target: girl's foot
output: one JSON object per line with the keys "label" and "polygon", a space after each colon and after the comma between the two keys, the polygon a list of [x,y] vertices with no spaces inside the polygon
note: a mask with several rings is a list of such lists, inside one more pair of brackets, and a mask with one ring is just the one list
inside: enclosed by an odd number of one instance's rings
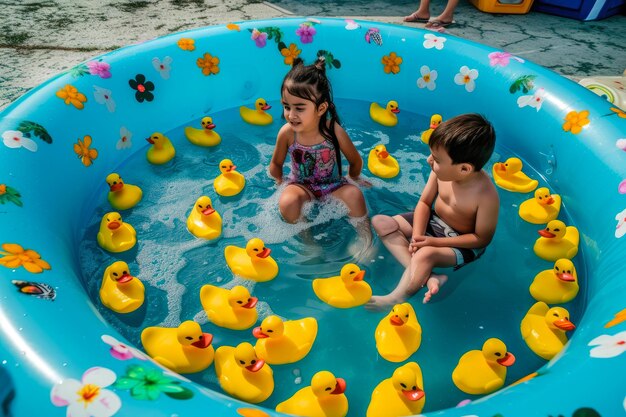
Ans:
{"label": "girl's foot", "polygon": [[419,16],[419,12],[417,11],[413,13],[405,17],[404,17],[403,21],[405,22],[418,23],[427,23],[429,20],[430,16]]}
{"label": "girl's foot", "polygon": [[440,275],[432,274],[429,278],[426,285],[428,289],[424,296],[423,303],[425,304],[429,302],[432,296],[438,293],[440,289],[446,282],[448,278],[446,275]]}

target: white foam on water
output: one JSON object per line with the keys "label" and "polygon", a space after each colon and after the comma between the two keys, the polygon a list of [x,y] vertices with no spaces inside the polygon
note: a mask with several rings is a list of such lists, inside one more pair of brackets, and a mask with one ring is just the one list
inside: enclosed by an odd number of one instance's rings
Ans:
{"label": "white foam on water", "polygon": [[160,194],[156,203],[148,208],[144,208],[141,212],[149,214],[150,221],[141,226],[143,231],[147,227],[153,227],[155,222],[159,222],[165,225],[169,229],[174,229],[175,225],[174,221],[178,220],[185,223],[187,215],[197,200],[203,193],[203,187],[207,183],[202,179],[195,180],[181,178],[172,183],[168,182],[163,182],[163,186],[159,190]]}

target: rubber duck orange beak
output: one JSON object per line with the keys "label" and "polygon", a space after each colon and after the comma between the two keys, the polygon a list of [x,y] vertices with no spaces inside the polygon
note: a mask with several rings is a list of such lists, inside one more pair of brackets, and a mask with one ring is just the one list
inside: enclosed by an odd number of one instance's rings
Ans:
{"label": "rubber duck orange beak", "polygon": [[260,370],[265,364],[265,361],[262,359],[258,359],[255,363],[246,367],[246,369],[252,372],[256,372]]}
{"label": "rubber duck orange beak", "polygon": [[199,348],[204,349],[210,346],[212,342],[213,336],[212,334],[208,333],[203,333],[200,339],[196,342],[192,343],[192,346]]}
{"label": "rubber duck orange beak", "polygon": [[150,144],[154,144],[155,143],[153,139],[151,138],[146,138],[146,139]]}
{"label": "rubber duck orange beak", "polygon": [[247,303],[242,306],[244,308],[254,308],[256,305],[258,301],[258,298],[256,297],[250,297]]}
{"label": "rubber duck orange beak", "polygon": [[553,324],[558,328],[565,331],[570,331],[575,329],[576,327],[572,322],[567,319],[563,318],[554,322]]}
{"label": "rubber duck orange beak", "polygon": [[414,389],[416,390],[402,390],[402,392],[407,399],[411,401],[417,401],[424,397],[425,393],[423,390],[419,389]]}
{"label": "rubber duck orange beak", "polygon": [[215,211],[216,210],[211,207],[209,207],[202,211],[203,216],[204,215],[210,215],[214,213]]}
{"label": "rubber duck orange beak", "polygon": [[363,280],[365,275],[365,271],[364,270],[360,270],[353,279],[353,281],[361,281]]}
{"label": "rubber duck orange beak", "polygon": [[400,113],[400,109],[398,108],[394,108],[396,109],[392,109],[391,112],[396,113],[394,114]]}
{"label": "rubber duck orange beak", "polygon": [[118,182],[118,183],[111,185],[110,186],[110,191],[114,192],[122,190],[122,189],[124,185],[122,182]]}
{"label": "rubber duck orange beak", "polygon": [[430,125],[430,129],[434,129],[440,125],[437,123],[431,123]]}
{"label": "rubber duck orange beak", "polygon": [[264,248],[258,255],[257,253],[257,257],[261,258],[265,258],[269,256],[271,252],[271,249],[267,248]]}
{"label": "rubber duck orange beak", "polygon": [[330,393],[335,395],[344,393],[347,385],[344,379],[342,378],[336,378],[336,386],[334,390]]}
{"label": "rubber duck orange beak", "polygon": [[114,230],[118,229],[121,225],[122,224],[116,221],[112,221],[114,222],[110,222],[107,226],[110,230]]}
{"label": "rubber duck orange beak", "polygon": [[400,326],[404,324],[404,322],[397,316],[392,316],[390,319],[390,323],[395,326]]}
{"label": "rubber duck orange beak", "polygon": [[267,110],[271,109],[271,106],[268,104],[267,104],[261,108],[263,109],[261,110]]}
{"label": "rubber duck orange beak", "polygon": [[382,159],[384,159],[388,157],[389,155],[390,154],[386,151],[381,151],[380,153],[379,151],[378,157]]}
{"label": "rubber duck orange beak", "polygon": [[216,126],[216,125],[212,123],[205,125],[205,129],[210,130],[214,129]]}
{"label": "rubber duck orange beak", "polygon": [[550,198],[547,198],[544,202],[545,205],[549,205],[553,204],[555,200],[554,199],[553,197],[548,197]]}
{"label": "rubber duck orange beak", "polygon": [[132,280],[133,278],[131,275],[127,274],[123,274],[120,278],[116,280],[117,282],[118,283],[123,284],[128,282]]}
{"label": "rubber duck orange beak", "polygon": [[571,282],[575,281],[575,279],[573,275],[568,273],[558,273],[556,274],[559,279],[566,282]]}
{"label": "rubber duck orange beak", "polygon": [[506,172],[506,167],[504,163],[496,163],[494,167],[498,171]]}
{"label": "rubber duck orange beak", "polygon": [[258,339],[268,338],[269,336],[265,333],[262,332],[261,327],[255,327],[252,332],[254,337],[255,337]]}
{"label": "rubber duck orange beak", "polygon": [[540,235],[545,238],[552,238],[556,237],[556,235],[550,232],[545,229],[543,229],[538,231],[539,235]]}
{"label": "rubber duck orange beak", "polygon": [[232,166],[227,169],[227,172],[230,172],[236,169],[238,167],[235,165]]}
{"label": "rubber duck orange beak", "polygon": [[508,352],[507,352],[503,358],[497,360],[497,361],[500,365],[508,367],[509,366],[513,365],[515,361],[516,360],[514,355]]}

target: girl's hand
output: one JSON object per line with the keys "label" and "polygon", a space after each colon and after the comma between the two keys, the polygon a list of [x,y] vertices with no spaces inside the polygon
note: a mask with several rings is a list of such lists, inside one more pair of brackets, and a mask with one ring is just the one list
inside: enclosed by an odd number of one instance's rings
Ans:
{"label": "girl's hand", "polygon": [[362,186],[367,188],[371,188],[372,187],[372,183],[364,179],[359,176],[359,177],[356,178],[348,177],[350,181],[357,185]]}

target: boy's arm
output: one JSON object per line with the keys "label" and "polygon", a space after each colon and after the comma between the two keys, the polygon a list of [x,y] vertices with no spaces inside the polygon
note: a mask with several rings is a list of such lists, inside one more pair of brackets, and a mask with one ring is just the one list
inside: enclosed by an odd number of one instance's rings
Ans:
{"label": "boy's arm", "polygon": [[276,179],[278,183],[282,183],[283,171],[283,166],[287,153],[289,145],[289,138],[292,136],[290,127],[286,123],[280,130],[277,136],[276,144],[274,150],[270,163],[269,170],[270,175]]}
{"label": "boy's arm", "polygon": [[345,130],[339,124],[335,124],[335,133],[337,137],[341,152],[344,154],[349,164],[349,176],[354,180],[358,180],[360,174],[363,166],[363,161],[359,153]]}
{"label": "boy's arm", "polygon": [[438,191],[438,186],[437,179],[432,170],[426,184],[414,211],[412,240],[425,234],[428,221],[430,217],[431,208]]}

